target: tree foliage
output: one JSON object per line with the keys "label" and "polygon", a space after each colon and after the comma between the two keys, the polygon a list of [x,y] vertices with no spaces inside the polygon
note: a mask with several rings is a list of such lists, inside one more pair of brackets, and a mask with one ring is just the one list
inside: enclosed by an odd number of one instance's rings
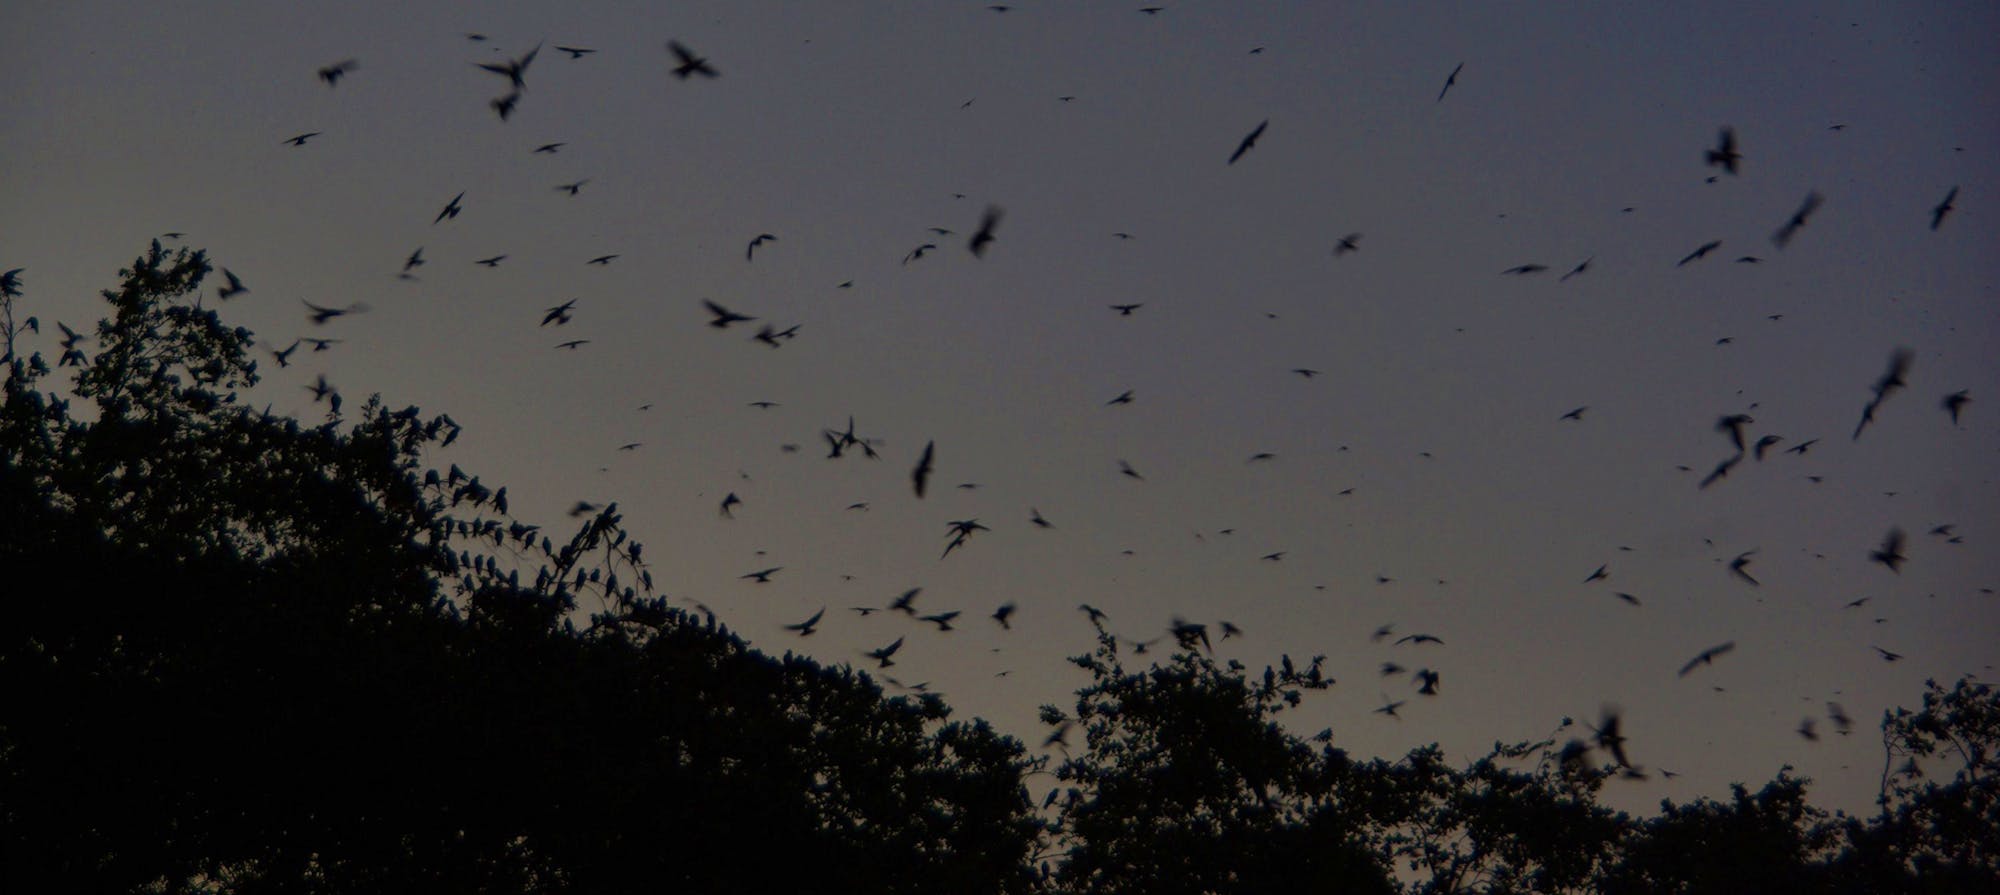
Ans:
{"label": "tree foliage", "polygon": [[[562,538],[510,515],[505,489],[429,459],[459,436],[451,418],[369,400],[347,415],[332,392],[317,424],[249,408],[240,396],[257,382],[252,336],[199,305],[206,257],[153,244],[104,295],[111,312],[88,334],[66,329],[55,369],[27,345],[39,321],[16,317],[17,271],[0,282],[0,562],[8,624],[0,627],[0,891],[327,892],[398,890],[521,892],[724,891],[1027,892],[1851,892],[2000,891],[2000,700],[1986,684],[1929,685],[1920,708],[1885,714],[1882,802],[1875,816],[1828,815],[1807,802],[1807,780],[1791,775],[1635,818],[1598,802],[1607,783],[1627,775],[1613,718],[1582,735],[1566,719],[1543,741],[1504,744],[1460,767],[1431,745],[1395,759],[1354,757],[1334,746],[1333,730],[1302,738],[1281,724],[1287,713],[1329,686],[1320,657],[1261,670],[1213,661],[1200,626],[1177,624],[1180,649],[1163,663],[1129,669],[1109,633],[1075,663],[1092,675],[1070,709],[1043,708],[1065,759],[1053,766],[980,721],[956,721],[939,697],[889,698],[865,673],[757,652],[715,620],[672,607],[612,504]],[[1055,788],[1037,812],[1027,792],[1053,778]]]}

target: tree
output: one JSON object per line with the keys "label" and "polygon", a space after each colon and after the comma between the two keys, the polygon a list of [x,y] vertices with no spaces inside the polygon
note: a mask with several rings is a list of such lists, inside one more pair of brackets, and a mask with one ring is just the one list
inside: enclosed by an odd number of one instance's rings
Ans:
{"label": "tree", "polygon": [[[424,460],[458,436],[455,422],[371,400],[347,417],[336,403],[317,426],[245,407],[238,396],[257,382],[249,332],[227,326],[194,298],[209,267],[202,252],[164,252],[156,242],[105,295],[113,310],[90,337],[69,339],[75,370],[69,398],[41,389],[52,372],[40,355],[17,352],[12,278],[4,302],[7,348],[0,414],[0,560],[10,621],[0,632],[0,838],[0,889],[117,891],[335,891],[427,889],[531,892],[817,890],[1023,892],[1035,885],[1028,858],[1041,833],[1020,780],[1035,762],[983,722],[954,722],[942,700],[889,698],[867,676],[793,656],[765,657],[715,622],[669,606],[611,505],[562,543],[508,515],[505,490]],[[603,602],[579,628],[578,595]]]}

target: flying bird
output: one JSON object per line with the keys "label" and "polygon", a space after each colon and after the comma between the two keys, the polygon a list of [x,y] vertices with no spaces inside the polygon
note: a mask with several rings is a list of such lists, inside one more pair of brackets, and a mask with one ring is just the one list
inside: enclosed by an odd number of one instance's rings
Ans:
{"label": "flying bird", "polygon": [[368,306],[362,303],[356,303],[344,308],[329,308],[302,301],[310,312],[309,319],[315,325],[322,325],[335,318],[368,310]]}
{"label": "flying bird", "polygon": [[1363,234],[1357,233],[1351,233],[1338,240],[1333,250],[1333,255],[1337,257],[1349,253],[1358,251],[1358,241]]}
{"label": "flying bird", "polygon": [[962,612],[958,610],[917,617],[918,621],[936,624],[941,632],[948,632],[954,630],[952,623]]}
{"label": "flying bird", "polygon": [[448,218],[455,218],[462,210],[460,203],[464,194],[463,190],[443,208],[434,220],[434,225]]}
{"label": "flying bird", "polygon": [[609,254],[596,257],[589,260],[587,264],[593,265],[608,266],[610,262],[620,256],[616,254]]}
{"label": "flying bird", "polygon": [[1743,426],[1756,421],[1746,414],[1734,414],[1720,417],[1716,425],[1716,430],[1728,433],[1732,443],[1740,455],[1745,449],[1745,445],[1743,433]]}
{"label": "flying bird", "polygon": [[1871,646],[1871,648],[1878,652],[1882,659],[1887,662],[1894,662],[1899,660],[1904,657],[1900,654],[1889,651],[1877,646]]}
{"label": "flying bird", "polygon": [[521,93],[516,90],[505,95],[491,100],[489,104],[503,122],[509,119],[521,97]]}
{"label": "flying bird", "polygon": [[1954,201],[1959,191],[1959,187],[1955,185],[1949,191],[1940,203],[1933,208],[1931,217],[1930,230],[1937,231],[1945,217],[1955,208]]}
{"label": "flying bird", "polygon": [[272,353],[281,368],[288,367],[291,354],[295,352],[303,340],[295,340],[292,344],[285,349],[281,350],[273,349]]}
{"label": "flying bird", "polygon": [[1030,522],[1037,527],[1046,529],[1055,527],[1039,513],[1038,509],[1031,507],[1031,515]]}
{"label": "flying bird", "polygon": [[1583,583],[1588,583],[1592,581],[1608,579],[1608,564],[1600,566],[1584,579]]}
{"label": "flying bird", "polygon": [[339,79],[359,66],[355,59],[348,59],[319,69],[318,76],[329,88],[336,86]]}
{"label": "flying bird", "polygon": [[1570,279],[1587,271],[1595,256],[1586,259],[1578,264],[1568,272],[1559,278],[1559,282],[1565,282]]}
{"label": "flying bird", "polygon": [[725,328],[734,323],[754,321],[756,317],[738,314],[710,300],[703,300],[702,304],[714,316],[708,325],[715,328]]}
{"label": "flying bird", "polygon": [[1002,212],[997,206],[988,206],[983,214],[978,228],[969,241],[968,248],[976,258],[982,258],[987,246],[995,240],[994,231],[1000,219]]}
{"label": "flying bird", "polygon": [[761,233],[750,241],[746,249],[746,261],[754,260],[754,253],[756,248],[760,245],[778,239],[775,235],[767,233]]}
{"label": "flying bird", "polygon": [[1872,387],[1873,397],[1864,407],[1861,418],[1854,431],[1852,438],[1857,440],[1862,432],[1874,419],[1874,414],[1887,396],[1907,384],[1905,379],[1915,356],[1911,349],[1898,347],[1892,354],[1889,367]]}
{"label": "flying bird", "polygon": [[404,263],[402,268],[402,272],[405,276],[414,268],[424,265],[427,261],[422,257],[423,247],[419,247],[410,254]]}
{"label": "flying bird", "polygon": [[546,326],[551,324],[562,325],[571,321],[571,312],[578,300],[572,299],[559,305],[547,309],[545,314],[541,321],[540,326]]}
{"label": "flying bird", "polygon": [[1885,537],[1881,547],[1869,553],[1871,561],[1883,564],[1893,572],[1899,573],[1901,564],[1908,559],[1903,554],[1905,534],[1900,527],[1892,527]]}
{"label": "flying bird", "polygon": [[914,607],[914,602],[917,596],[922,592],[922,587],[908,589],[897,597],[886,609],[893,611],[900,611],[914,618],[916,614]]}
{"label": "flying bird", "polygon": [[1249,149],[1253,147],[1268,126],[1268,118],[1258,125],[1242,139],[1239,145],[1230,156],[1227,163],[1232,165],[1244,155]]}
{"label": "flying bird", "polygon": [[1705,257],[1721,245],[1721,240],[1713,240],[1698,247],[1678,261],[1676,267],[1683,266],[1691,262]]}
{"label": "flying bird", "polygon": [[1760,582],[1747,573],[1746,569],[1757,550],[1753,549],[1740,554],[1731,560],[1728,567],[1731,574],[1745,581],[1753,586],[1760,586]]}
{"label": "flying bird", "polygon": [[924,497],[929,479],[933,470],[934,448],[934,440],[928,441],[912,474],[912,478],[915,495],[920,499]]}
{"label": "flying bird", "polygon": [[523,77],[526,70],[538,53],[541,44],[539,43],[520,59],[499,63],[475,63],[479,68],[508,78],[513,89],[517,91],[525,88]]}
{"label": "flying bird", "polygon": [[[248,291],[238,276],[226,268],[222,268],[222,273],[227,282],[226,286],[218,287],[218,298],[225,300]],[[1956,417],[1956,411],[1954,411],[1954,422]]]}
{"label": "flying bird", "polygon": [[575,339],[557,343],[554,347],[558,349],[565,349],[573,351],[578,349],[584,345],[589,344],[591,340],[587,339]]}
{"label": "flying bird", "polygon": [[809,618],[802,622],[783,626],[785,630],[793,631],[802,636],[811,636],[825,613],[825,607],[821,607],[821,609]]}
{"label": "flying bird", "polygon": [[1143,303],[1132,303],[1128,304],[1115,304],[1108,306],[1112,309],[1118,312],[1120,316],[1132,316],[1133,312],[1143,306]]}
{"label": "flying bird", "polygon": [[1126,476],[1135,480],[1144,480],[1144,477],[1125,460],[1121,459],[1118,462],[1121,474]]}
{"label": "flying bird", "polygon": [[885,646],[866,653],[867,657],[877,660],[880,668],[887,668],[895,664],[891,658],[901,647],[905,638],[899,636],[895,641]]}
{"label": "flying bird", "polygon": [[742,500],[733,492],[729,492],[720,503],[719,514],[726,519],[733,519],[733,508],[742,504]]}
{"label": "flying bird", "polygon": [[1588,410],[1588,405],[1575,408],[1561,415],[1558,421],[1565,420],[1582,421],[1584,412]]}
{"label": "flying bird", "polygon": [[543,144],[535,148],[532,153],[556,154],[567,143],[562,142],[551,143]]}
{"label": "flying bird", "polygon": [[1011,630],[1011,617],[1016,611],[1016,604],[1008,601],[997,608],[990,617],[1000,624],[1003,629]]}
{"label": "flying bird", "polygon": [[668,48],[674,55],[678,63],[673,71],[675,77],[683,80],[693,75],[698,74],[710,79],[718,77],[718,73],[705,58],[698,56],[686,46],[676,41],[669,41]]}
{"label": "flying bird", "polygon": [[1948,412],[1954,425],[1958,424],[1962,409],[1971,402],[1969,395],[1969,390],[1960,390],[1942,397],[1940,405],[1943,409]]}
{"label": "flying bird", "polygon": [[504,254],[478,260],[474,263],[492,268],[497,268],[501,261],[507,258],[507,255]]}
{"label": "flying bird", "polygon": [[1753,446],[1754,456],[1757,461],[1761,462],[1769,448],[1784,440],[1782,436],[1768,434],[1759,438]]}
{"label": "flying bird", "polygon": [[1464,67],[1465,63],[1460,62],[1448,76],[1441,89],[1434,103],[1440,103],[1446,94],[1455,84],[1457,77]]}
{"label": "flying bird", "polygon": [[752,572],[739,576],[740,579],[751,579],[760,584],[769,583],[771,574],[772,575],[784,567],[772,567]]}
{"label": "flying bird", "polygon": [[1133,390],[1126,390],[1119,395],[1107,401],[1105,406],[1109,406],[1132,403],[1134,394]]}
{"label": "flying bird", "polygon": [[1685,677],[1698,667],[1712,664],[1714,659],[1729,652],[1735,648],[1733,640],[1722,644],[1705,649],[1681,667],[1678,673],[1678,677]]}
{"label": "flying bird", "polygon": [[320,135],[321,132],[306,132],[280,142],[295,146],[304,146],[310,138]]}
{"label": "flying bird", "polygon": [[926,252],[936,249],[937,245],[933,243],[926,243],[918,246],[905,256],[902,262],[905,265],[915,260],[920,260]]}
{"label": "flying bird", "polygon": [[553,49],[570,54],[570,58],[573,60],[582,58],[586,55],[598,52],[595,48],[579,48],[557,45]]}
{"label": "flying bird", "polygon": [[1706,165],[1722,168],[1731,175],[1736,175],[1741,156],[1737,150],[1735,137],[1732,127],[1723,127],[1720,132],[1717,147],[1706,152]]}
{"label": "flying bird", "polygon": [[578,195],[582,186],[588,183],[590,179],[586,178],[567,184],[556,185],[553,189],[556,191],[566,191],[572,196]]}
{"label": "flying bird", "polygon": [[1781,250],[1785,248],[1807,221],[1808,217],[1816,211],[1823,202],[1823,197],[1816,191],[1811,191],[1791,217],[1772,236],[1773,243]]}
{"label": "flying bird", "polygon": [[1444,646],[1444,641],[1433,635],[1420,633],[1405,636],[1395,641],[1393,645],[1401,645],[1405,643],[1410,643],[1414,645],[1419,645],[1427,643],[1435,643]]}
{"label": "flying bird", "polygon": [[1536,263],[1529,263],[1516,266],[1502,271],[1502,275],[1516,275],[1518,276],[1536,274],[1547,270],[1548,268],[1544,265]]}

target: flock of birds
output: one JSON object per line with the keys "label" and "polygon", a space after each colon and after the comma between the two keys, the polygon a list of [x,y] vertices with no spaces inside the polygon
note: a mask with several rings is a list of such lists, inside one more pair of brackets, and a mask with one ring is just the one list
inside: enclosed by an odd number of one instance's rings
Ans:
{"label": "flock of birds", "polygon": [[[1443,638],[1427,632],[1398,633],[1392,623],[1375,629],[1368,639],[1393,651],[1376,666],[1381,679],[1406,681],[1409,698],[1383,697],[1376,713],[1395,719],[1411,699],[1433,699],[1444,692],[1443,674],[1432,662],[1415,659],[1446,646]],[[1789,443],[1784,435],[1756,430],[1757,421],[1746,412],[1722,414],[1715,425],[1730,449],[1693,487],[1701,491],[1716,487],[1745,462],[1764,463],[1775,448],[1801,457],[1820,443],[1819,437]],[[1000,249],[1003,210],[989,204],[967,234],[939,227],[902,257],[901,265],[915,264],[937,252],[961,250],[977,261]],[[1243,628],[1228,620],[1201,622],[1173,616],[1164,629],[1115,636],[1117,646],[1142,656],[1168,640],[1182,648],[1212,651],[1211,630],[1221,642],[1244,636]],[[720,332],[751,332],[747,339],[774,351],[800,337],[802,324],[775,321],[701,298],[690,319]],[[502,123],[514,119],[527,96],[542,44],[514,58],[474,63],[501,91],[487,106]],[[852,605],[844,610],[860,618],[901,615],[943,636],[959,629],[966,609],[918,607],[924,587],[911,587],[881,605]],[[1908,388],[1915,352],[1897,347],[1860,410],[1849,440],[1860,440],[1875,423],[1881,406]],[[884,441],[861,433],[851,415],[844,424],[821,428],[816,439],[828,462],[854,457],[880,459],[889,452]],[[1563,759],[1579,761],[1592,746],[1602,750],[1631,777],[1644,774],[1629,758],[1618,712],[1607,709],[1588,742],[1573,740]],[[1706,163],[1708,180],[1741,176],[1744,155],[1734,128],[1722,127],[1712,148],[1689,147],[1689,163]],[[670,40],[665,46],[666,73],[681,81],[722,78],[718,65],[685,43]],[[931,439],[907,458],[911,499],[926,500],[939,467],[939,444]],[[1770,235],[1771,247],[1783,252],[1824,207],[1822,194],[1813,190]],[[944,520],[939,561],[949,560],[991,529],[977,518]],[[1909,560],[1908,539],[1902,528],[1892,528],[1867,559],[1899,575]],[[305,321],[316,332],[371,309],[368,304],[323,305],[304,301]],[[1261,120],[1215,161],[1223,167],[1251,163],[1272,122]],[[1732,640],[1703,649],[1679,667],[1678,676],[1686,679],[1729,659],[1737,645]],[[342,343],[339,338],[301,336],[268,353],[281,368],[291,366],[300,347],[323,353]],[[580,299],[571,298],[541,310],[538,327],[560,332],[580,314]],[[879,672],[898,666],[897,658],[911,634],[904,633],[860,655]],[[1957,427],[1973,401],[1969,389],[1959,389],[1936,397],[1940,418]],[[1960,190],[1954,186],[1913,226],[1939,231],[1955,209]],[[364,70],[354,58],[319,67],[317,77],[331,91]],[[802,620],[781,626],[791,636],[809,638],[832,623],[823,605]],[[1727,561],[1727,575],[1749,587],[1762,586],[1751,567],[1758,550],[1752,549]],[[460,191],[441,206],[428,226],[445,228],[468,210],[467,192]],[[1013,630],[1019,602],[1010,600],[980,614],[1003,635]],[[743,245],[744,262],[751,263],[780,243],[779,235],[759,231]],[[233,300],[252,292],[241,276],[223,267],[216,298]],[[313,400],[340,412],[340,394],[322,374],[307,388]],[[1322,679],[1323,654],[1296,670],[1289,655],[1281,659],[1287,673],[1317,682]],[[1338,236],[1329,252],[1337,258],[1364,252],[1362,233]],[[64,326],[64,364],[85,362],[78,347],[87,337]],[[1681,256],[1674,266],[1697,264],[1721,249],[1721,240],[1710,240]],[[408,254],[396,276],[411,280],[430,260],[419,246]],[[1085,602],[1076,609],[1099,633],[1109,630],[1110,614]],[[1828,702],[1825,715],[1840,735],[1850,732],[1853,723],[1839,703]],[[786,567],[773,564],[739,576],[752,585],[770,584]],[[1467,67],[1459,62],[1446,75],[1433,103],[1445,103]],[[716,514],[726,523],[745,503],[732,489],[717,503]],[[1542,263],[1523,263],[1497,272],[1507,277],[1533,277],[1551,270]],[[308,153],[321,131],[303,131],[279,142]],[[1067,749],[1070,723],[1058,723],[1042,746]],[[1133,300],[1107,305],[1118,318],[1134,317],[1147,303]],[[554,45],[572,61],[586,60],[600,51],[591,47]],[[1555,423],[1585,425],[1587,404],[1555,416]],[[1602,563],[1581,581],[1586,586],[1609,581],[1611,563]],[[585,178],[553,186],[560,193],[577,197],[592,180]],[[1952,524],[1933,528],[1932,537],[1953,544],[1963,543]],[[1565,282],[1588,273],[1595,258],[1585,258],[1559,277]],[[592,343],[587,337],[557,340],[553,348],[576,352]],[[1101,403],[1114,408],[1134,403],[1136,391],[1127,389]],[[1796,731],[1801,738],[1818,739],[1816,717],[1806,717]],[[531,149],[537,155],[558,155],[569,143],[548,141]],[[1128,461],[1117,460],[1118,474],[1139,482],[1147,478]],[[1028,521],[1036,529],[1056,528],[1037,508],[1029,507]],[[492,270],[509,260],[503,252],[471,261]],[[927,691],[928,681],[905,682],[883,675],[892,686]],[[579,518],[602,507],[578,500],[570,514]],[[1613,591],[1615,598],[1635,608],[1643,602],[1631,592]],[[588,259],[589,265],[611,266],[621,255],[605,254]],[[1306,380],[1321,375],[1318,369],[1297,366],[1289,371]],[[1264,553],[1263,562],[1283,563],[1287,550]],[[1270,462],[1276,455],[1262,451],[1247,458],[1250,463]],[[1894,662],[1903,657],[1877,645],[1880,660]],[[10,291],[19,286],[19,269],[4,274]],[[1759,264],[1763,258],[1745,253],[1735,263]],[[758,400],[752,407],[769,411],[778,403]],[[870,509],[865,500],[846,507],[859,513]],[[636,451],[642,442],[624,442],[617,450]],[[467,34],[467,41],[484,44],[485,35]],[[787,443],[782,450],[798,454],[803,446]],[[715,613],[709,606],[690,599],[702,612]]]}

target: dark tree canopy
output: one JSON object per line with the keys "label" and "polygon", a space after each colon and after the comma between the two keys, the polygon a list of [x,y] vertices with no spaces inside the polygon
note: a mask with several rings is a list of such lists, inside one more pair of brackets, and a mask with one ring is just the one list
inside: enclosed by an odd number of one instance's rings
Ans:
{"label": "dark tree canopy", "polygon": [[[865,673],[758,652],[715,620],[670,606],[614,505],[595,510],[565,539],[509,515],[505,489],[427,459],[459,436],[452,420],[370,400],[346,413],[333,392],[317,425],[248,408],[239,395],[257,382],[251,335],[199,306],[206,257],[154,245],[104,295],[112,311],[91,333],[66,334],[57,367],[75,367],[66,392],[48,391],[55,370],[25,344],[40,328],[15,316],[19,279],[0,280],[0,565],[8,624],[0,628],[0,891],[965,892],[2000,892],[2000,700],[1986,684],[1929,685],[1920,708],[1885,715],[1882,806],[1872,818],[1824,813],[1806,801],[1807,781],[1792,775],[1636,818],[1601,805],[1598,794],[1626,774],[1614,724],[1506,745],[1460,768],[1433,745],[1396,759],[1349,757],[1328,732],[1300,738],[1279,721],[1328,685],[1319,658],[1261,670],[1215,663],[1191,628],[1167,663],[1127,670],[1109,633],[1075,662],[1093,677],[1070,709],[1044,708],[1065,760],[1054,766],[980,721],[954,721],[940,697],[890,698]],[[1055,783],[1040,811],[1029,793]]]}

